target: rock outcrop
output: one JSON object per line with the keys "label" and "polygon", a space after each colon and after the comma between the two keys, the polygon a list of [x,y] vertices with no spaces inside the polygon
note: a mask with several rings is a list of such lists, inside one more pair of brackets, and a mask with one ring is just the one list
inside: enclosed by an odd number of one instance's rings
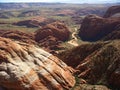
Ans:
{"label": "rock outcrop", "polygon": [[120,30],[116,30],[106,36],[101,40],[105,41],[110,40],[120,39]]}
{"label": "rock outcrop", "polygon": [[118,13],[119,13],[119,18],[120,16],[120,5],[116,6],[113,6],[109,8],[108,9],[105,14],[104,17],[106,18],[111,17]]}
{"label": "rock outcrop", "polygon": [[58,50],[64,48],[59,45],[63,42],[60,41],[56,38],[52,36],[49,36],[47,37],[46,38],[39,41],[38,43],[40,47],[42,47],[49,52],[53,54],[56,54],[55,50]]}
{"label": "rock outcrop", "polygon": [[98,84],[107,85],[111,87],[118,88],[116,89],[120,88],[120,79],[119,81],[120,75],[120,41],[118,40],[113,40],[115,41],[110,41],[94,43],[86,44],[80,46],[75,48],[75,49],[70,50],[63,53],[59,55],[59,58],[69,65],[70,66],[71,66],[77,70],[79,71],[75,73],[79,74],[78,75],[78,77],[83,79],[86,80],[87,83],[94,84]]}
{"label": "rock outcrop", "polygon": [[24,21],[20,21],[12,24],[14,25],[23,26],[30,27],[34,28],[32,27],[38,27],[39,26],[39,22],[34,20],[22,20]]}
{"label": "rock outcrop", "polygon": [[15,42],[11,40],[4,38],[0,37],[0,86],[5,88],[8,90],[58,90],[69,89],[74,86],[75,82],[74,78],[71,73],[73,70],[60,60],[56,57],[39,48],[35,46],[20,42]]}
{"label": "rock outcrop", "polygon": [[36,41],[35,39],[35,35],[34,37],[35,34],[33,33],[29,33],[16,30],[17,31],[13,30],[0,30],[0,37],[3,37],[15,40],[16,41],[24,42],[25,43],[38,45],[42,48],[50,53],[55,54],[56,54],[56,50],[64,49],[63,48],[60,44],[63,42],[61,41],[56,38],[52,36],[49,36],[45,38],[40,40],[41,41]]}
{"label": "rock outcrop", "polygon": [[15,25],[20,26],[33,27],[31,28],[36,27],[41,27],[54,22],[57,20],[51,19],[50,19],[42,17],[36,17],[28,20],[19,21],[12,24]]}
{"label": "rock outcrop", "polygon": [[17,31],[13,30],[0,30],[0,37],[10,38],[11,39],[15,40],[20,41],[31,44],[35,44],[36,43],[34,39],[34,34],[32,33],[28,33],[20,31],[15,30]]}
{"label": "rock outcrop", "polygon": [[85,8],[81,8],[75,12],[75,15],[80,16],[82,16],[90,14],[95,14],[99,16],[103,16],[107,8],[108,7],[89,7],[89,6]]}
{"label": "rock outcrop", "polygon": [[65,41],[69,39],[69,34],[70,34],[69,30],[66,25],[62,23],[57,21],[58,22],[55,22],[48,24],[37,31],[36,30],[35,39],[37,42],[49,36],[52,36],[58,39],[58,40]]}
{"label": "rock outcrop", "polygon": [[94,15],[89,15],[87,16],[86,16],[82,23],[79,33],[79,35],[82,40],[91,41],[96,41],[101,39],[107,35],[115,30],[116,30],[116,28],[120,23],[120,18],[104,18]]}

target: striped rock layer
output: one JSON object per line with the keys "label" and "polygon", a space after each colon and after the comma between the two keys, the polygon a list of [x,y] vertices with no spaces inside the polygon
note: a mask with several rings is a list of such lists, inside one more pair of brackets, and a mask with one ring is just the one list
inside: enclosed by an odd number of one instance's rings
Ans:
{"label": "striped rock layer", "polygon": [[45,51],[36,46],[23,43],[19,42],[15,42],[11,40],[3,38],[0,37],[0,86],[4,87],[9,90],[61,90],[65,89],[65,90],[69,89],[74,86],[75,82],[75,80],[71,73],[73,70],[60,60],[56,57]]}

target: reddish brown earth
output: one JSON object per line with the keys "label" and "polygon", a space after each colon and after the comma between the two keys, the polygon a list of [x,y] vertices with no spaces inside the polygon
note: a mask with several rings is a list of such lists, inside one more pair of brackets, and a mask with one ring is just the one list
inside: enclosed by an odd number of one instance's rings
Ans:
{"label": "reddish brown earth", "polygon": [[42,47],[49,52],[53,54],[56,54],[55,50],[59,50],[63,48],[62,46],[61,48],[60,44],[63,42],[61,41],[60,41],[56,38],[52,36],[49,36],[43,39],[38,42],[39,46]]}
{"label": "reddish brown earth", "polygon": [[116,88],[120,88],[120,79],[119,81],[120,75],[120,52],[120,42],[119,40],[115,40],[115,41],[92,43],[88,44],[84,44],[71,50],[64,52],[59,55],[60,60],[61,59],[70,66],[71,66],[77,70],[79,70],[75,73],[78,74],[78,77],[83,78],[87,83],[94,84],[101,84],[110,86]]}
{"label": "reddish brown earth", "polygon": [[65,41],[69,39],[70,32],[66,25],[62,23],[57,21],[58,22],[55,22],[48,24],[45,26],[41,28],[37,31],[35,33],[35,40],[38,42],[43,39],[49,36],[52,36],[58,39],[58,40]]}
{"label": "reddish brown earth", "polygon": [[104,37],[113,31],[117,29],[116,28],[120,23],[120,18],[104,18],[94,15],[89,15],[87,16],[86,16],[82,23],[79,33],[79,35],[82,40],[91,41],[95,41],[100,39]]}
{"label": "reddish brown earth", "polygon": [[39,22],[34,20],[23,20],[25,21],[20,21],[16,23],[12,23],[15,25],[21,26],[34,27],[38,27],[39,26]]}
{"label": "reddish brown earth", "polygon": [[[115,14],[120,13],[120,5],[116,6],[113,6],[109,8],[106,12],[104,16],[106,18],[113,16]],[[120,16],[120,15],[119,14],[119,16]]]}
{"label": "reddish brown earth", "polygon": [[12,41],[12,40],[0,37],[0,88],[3,87],[7,89],[8,90],[65,90],[63,89],[68,90],[74,86],[75,82],[75,80],[73,76],[72,75],[73,69],[69,67],[59,59],[56,57],[45,51],[40,48],[33,45],[28,44],[21,42]]}
{"label": "reddish brown earth", "polygon": [[15,30],[17,31],[11,30],[0,30],[0,37],[10,38],[11,39],[24,42],[26,43],[35,44],[36,43],[34,39],[34,34],[32,33],[28,33],[20,31]]}
{"label": "reddish brown earth", "polygon": [[37,17],[33,18],[29,20],[18,21],[18,22],[12,24],[15,25],[21,26],[32,27],[37,27],[44,26],[51,23],[57,21],[53,19],[49,19],[41,17]]}
{"label": "reddish brown earth", "polygon": [[57,11],[56,15],[59,16],[70,16],[74,14],[75,12],[75,10],[67,9],[63,9],[65,10],[57,10]]}
{"label": "reddish brown earth", "polygon": [[6,30],[0,30],[0,37],[3,37],[13,39],[13,40],[22,42],[26,43],[39,45],[41,47],[45,50],[53,54],[57,54],[56,53],[55,51],[64,48],[62,47],[61,46],[60,44],[63,42],[61,41],[56,38],[52,36],[49,36],[45,38],[40,40],[41,41],[36,42],[35,39],[34,33],[29,33],[20,31]]}

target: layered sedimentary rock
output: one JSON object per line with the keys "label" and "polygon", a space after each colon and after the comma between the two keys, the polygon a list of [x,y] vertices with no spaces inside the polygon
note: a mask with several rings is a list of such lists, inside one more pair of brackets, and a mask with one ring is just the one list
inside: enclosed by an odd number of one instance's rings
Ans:
{"label": "layered sedimentary rock", "polygon": [[38,27],[39,26],[39,22],[34,20],[23,20],[25,21],[20,21],[16,23],[12,23],[15,25],[21,26],[34,27]]}
{"label": "layered sedimentary rock", "polygon": [[120,23],[120,18],[104,18],[94,15],[89,15],[87,16],[86,16],[82,23],[79,33],[79,35],[82,40],[91,41],[96,41],[101,39],[107,35],[115,30],[116,30],[116,29]]}
{"label": "layered sedimentary rock", "polygon": [[[120,5],[116,6],[113,6],[109,8],[108,9],[105,14],[104,17],[106,18],[110,17],[114,17],[117,16],[115,17],[120,17]],[[116,14],[116,15],[115,16],[115,14]],[[118,15],[119,13],[119,16]]]}
{"label": "layered sedimentary rock", "polygon": [[45,49],[49,52],[53,54],[55,54],[55,50],[58,50],[64,48],[59,45],[63,42],[61,41],[60,41],[56,38],[52,36],[49,36],[47,37],[46,38],[41,40],[38,42],[39,46],[44,48]]}
{"label": "layered sedimentary rock", "polygon": [[120,39],[120,30],[115,30],[117,31],[114,31],[103,38],[102,40],[107,41],[107,40],[111,40]]}
{"label": "layered sedimentary rock", "polygon": [[65,41],[69,39],[69,34],[70,34],[69,30],[66,26],[66,25],[62,23],[57,21],[58,22],[55,22],[48,24],[37,31],[36,30],[35,39],[37,42],[49,36],[52,36],[62,41]]}
{"label": "layered sedimentary rock", "polygon": [[34,34],[32,33],[28,33],[20,31],[15,30],[17,31],[13,30],[0,30],[0,37],[2,37],[9,38],[14,40],[21,41],[23,42],[33,44],[31,43],[35,44],[36,43],[34,39]]}
{"label": "layered sedimentary rock", "polygon": [[51,23],[57,21],[53,19],[50,19],[42,17],[35,17],[35,18],[27,20],[19,21],[15,23],[12,24],[15,25],[20,26],[33,27],[37,27],[44,26]]}
{"label": "layered sedimentary rock", "polygon": [[62,60],[66,63],[74,68],[77,68],[75,69],[79,71],[77,72],[75,72],[79,75],[77,76],[86,80],[86,82],[87,82],[91,84],[102,84],[119,89],[120,87],[120,55],[120,41],[118,40],[113,40],[115,41],[110,41],[94,43],[84,44],[71,50],[67,51],[63,53],[59,56],[61,60]]}
{"label": "layered sedimentary rock", "polygon": [[74,78],[71,73],[73,70],[60,60],[56,57],[37,47],[38,46],[30,45],[25,43],[19,42],[14,42],[11,40],[4,38],[0,37],[0,86],[5,88],[9,90],[58,90],[69,89],[74,86],[75,82]]}

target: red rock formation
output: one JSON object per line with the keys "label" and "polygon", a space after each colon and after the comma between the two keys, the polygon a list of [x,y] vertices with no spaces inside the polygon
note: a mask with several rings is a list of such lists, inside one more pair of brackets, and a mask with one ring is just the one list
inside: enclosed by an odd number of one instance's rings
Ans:
{"label": "red rock formation", "polygon": [[56,57],[39,48],[38,48],[33,45],[31,45],[19,42],[14,42],[11,40],[0,37],[0,86],[1,86],[8,89],[6,90],[58,90],[69,89],[74,86],[75,82],[75,80],[71,73],[73,70],[60,60]]}
{"label": "red rock formation", "polygon": [[23,32],[21,31],[7,30],[0,30],[0,36],[3,37],[13,39],[15,40],[24,42],[32,44],[32,43],[35,44],[36,43],[34,39],[34,34],[30,33]]}
{"label": "red rock formation", "polygon": [[[120,5],[116,6],[113,6],[109,8],[108,9],[105,14],[104,17],[107,18],[113,16],[115,14],[120,13]],[[119,14],[119,16],[120,16],[120,15]]]}
{"label": "red rock formation", "polygon": [[21,26],[34,27],[38,27],[39,26],[39,22],[34,20],[23,20],[25,21],[20,21],[16,23],[12,23],[15,25]]}
{"label": "red rock formation", "polygon": [[[59,49],[63,49],[64,48],[60,46],[60,42],[61,43],[63,42],[61,41],[56,38],[52,36],[47,35],[49,36],[48,37],[44,37],[46,38],[39,40],[41,41],[36,42],[34,36],[34,34],[32,33],[28,33],[20,31],[6,30],[0,30],[0,36],[3,37],[12,39],[17,41],[24,42],[26,43],[39,45],[41,47],[45,50],[53,54],[57,54],[56,53],[55,51]],[[43,36],[48,33],[44,33],[46,34],[42,34]]]}
{"label": "red rock formation", "polygon": [[35,18],[28,20],[19,21],[15,23],[12,24],[14,25],[21,26],[34,27],[44,26],[48,24],[56,21],[57,20],[51,19],[49,19],[41,17],[35,17]]}
{"label": "red rock formation", "polygon": [[120,24],[120,18],[105,18],[107,19],[94,15],[89,15],[87,16],[86,16],[82,23],[79,33],[79,37],[80,36],[82,40],[93,41],[94,41],[98,40],[102,38],[110,33],[115,30],[116,26]]}
{"label": "red rock formation", "polygon": [[39,41],[38,43],[40,46],[41,47],[45,47],[43,48],[47,49],[47,51],[53,54],[55,54],[55,50],[61,49],[62,47],[61,48],[60,43],[63,43],[56,38],[51,36],[48,36],[48,37]]}
{"label": "red rock formation", "polygon": [[70,32],[69,33],[69,29],[65,26],[66,25],[60,22],[55,22],[50,24],[49,24],[43,27],[37,31],[36,30],[35,39],[37,42],[49,36],[52,36],[62,41],[68,40]]}
{"label": "red rock formation", "polygon": [[69,65],[76,69],[77,71],[78,77],[85,79],[88,82],[86,83],[95,84],[100,84],[109,85],[111,87],[120,88],[120,56],[120,42],[119,40],[115,40],[115,41],[100,42],[91,44],[85,44],[80,46],[76,48],[65,52],[59,55],[59,58]]}
{"label": "red rock formation", "polygon": [[74,68],[80,64],[80,62],[81,62],[88,56],[92,53],[99,49],[100,48],[105,44],[102,43],[100,43],[96,45],[92,44],[85,44],[84,46],[84,44],[78,47],[74,48],[71,50],[64,52],[60,53],[59,55],[61,60],[62,60],[68,65],[73,67]]}

